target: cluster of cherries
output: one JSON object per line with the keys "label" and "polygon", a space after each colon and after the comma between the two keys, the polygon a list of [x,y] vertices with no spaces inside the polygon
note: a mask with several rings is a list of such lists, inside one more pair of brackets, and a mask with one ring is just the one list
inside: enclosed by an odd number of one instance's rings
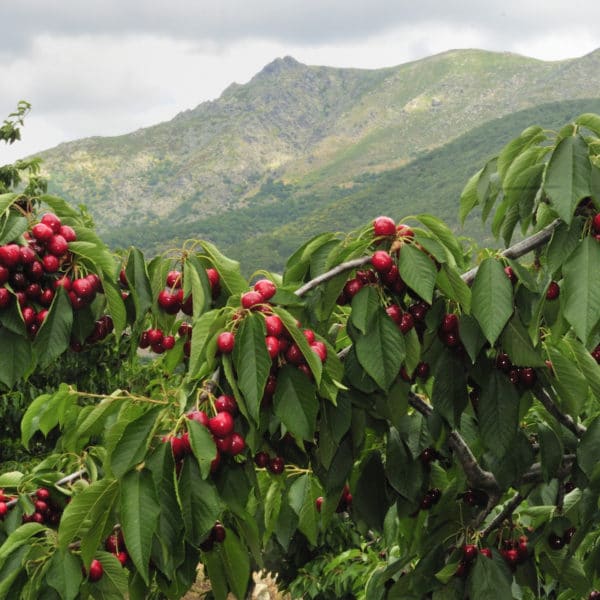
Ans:
{"label": "cluster of cherries", "polygon": [[535,384],[537,377],[534,368],[530,367],[514,367],[509,356],[505,353],[499,353],[496,358],[496,367],[501,371],[507,374],[510,381],[514,385],[521,385],[525,388],[530,388]]}
{"label": "cluster of cherries", "polygon": [[[392,294],[401,295],[406,290],[406,286],[400,275],[398,268],[393,259],[391,254],[384,250],[376,250],[371,257],[371,269],[357,271],[355,277],[347,281],[340,295],[337,300],[338,304],[343,305],[350,303],[353,297],[366,285],[380,284]],[[414,237],[414,233],[411,228],[403,224],[397,224],[390,217],[380,216],[373,220],[373,232],[377,245],[386,241],[390,243],[390,250],[392,254],[397,253],[403,244]]]}
{"label": "cluster of cherries", "polygon": [[118,559],[122,566],[125,566],[129,558],[122,531],[119,529],[118,533],[114,533],[107,537],[104,543],[104,546],[107,552],[111,553]]}
{"label": "cluster of cherries", "polygon": [[45,213],[39,222],[33,225],[23,234],[24,244],[13,242],[0,246],[0,309],[7,308],[13,301],[13,295],[6,284],[13,290],[29,335],[34,337],[45,319],[58,287],[63,287],[67,292],[73,308],[77,310],[89,305],[102,289],[99,277],[94,273],[73,279],[66,274],[72,266],[72,256],[69,250],[69,243],[76,240],[76,233],[70,226],[62,224],[60,218],[53,213]]}
{"label": "cluster of cherries", "polygon": [[222,523],[216,522],[209,533],[207,537],[200,545],[200,549],[205,552],[211,551],[214,547],[215,543],[221,543],[225,540],[226,534],[226,529]]}
{"label": "cluster of cherries", "polygon": [[258,451],[254,457],[254,462],[257,467],[266,469],[273,474],[276,475],[283,473],[285,466],[285,461],[282,456],[276,455],[272,457],[265,451]]}
{"label": "cluster of cherries", "polygon": [[[58,525],[62,512],[62,507],[52,500],[50,492],[47,488],[40,487],[31,496],[34,508],[33,512],[22,514],[22,523],[35,522],[41,524],[54,525]],[[16,500],[15,496],[6,495],[2,489],[0,489],[0,520],[4,519]]]}
{"label": "cluster of cherries", "polygon": [[[336,512],[339,513],[348,512],[351,507],[353,498],[349,488],[348,484],[345,484],[337,504],[336,508]],[[321,512],[324,499],[322,496],[318,496],[315,501],[316,511]]]}
{"label": "cluster of cherries", "polygon": [[75,352],[80,352],[83,348],[85,344],[93,344],[103,340],[113,331],[114,327],[112,318],[108,315],[102,315],[99,319],[95,321],[93,330],[87,337],[84,343],[78,342],[80,341],[74,338],[71,339],[70,348]]}
{"label": "cluster of cherries", "polygon": [[558,535],[557,533],[553,532],[549,534],[548,539],[548,543],[550,547],[554,550],[561,550],[564,546],[569,544],[574,535],[576,531],[575,527],[570,527],[564,531],[562,535]]}
{"label": "cluster of cherries", "polygon": [[[254,289],[241,295],[241,305],[243,310],[259,311],[264,314],[266,331],[265,344],[273,365],[265,387],[263,402],[267,404],[272,398],[275,391],[276,383],[277,369],[284,364],[290,364],[295,366],[309,377],[312,377],[312,373],[300,348],[289,333],[279,316],[273,313],[270,307],[269,300],[275,295],[277,288],[271,280],[261,279],[255,283]],[[327,349],[326,344],[317,339],[313,330],[306,328],[302,332],[311,349],[315,353],[322,363],[327,360]],[[217,338],[217,346],[219,353],[228,354],[233,351],[235,344],[235,331],[222,331]],[[243,315],[239,312],[234,315],[234,325]]]}
{"label": "cluster of cherries", "polygon": [[600,345],[599,343],[591,352],[591,354],[595,361],[599,364],[600,364]]}
{"label": "cluster of cherries", "polygon": [[[217,397],[214,401],[215,416],[209,417],[204,410],[194,409],[188,412],[186,416],[189,419],[199,423],[208,429],[212,435],[216,446],[216,454],[211,463],[211,472],[215,472],[220,464],[222,454],[236,456],[242,453],[246,447],[245,440],[241,434],[234,431],[235,425],[234,418],[237,414],[238,408],[234,397],[224,394]],[[173,455],[178,469],[181,468],[182,460],[188,455],[192,453],[188,432],[185,431],[177,435],[165,436],[163,440],[170,443]]]}

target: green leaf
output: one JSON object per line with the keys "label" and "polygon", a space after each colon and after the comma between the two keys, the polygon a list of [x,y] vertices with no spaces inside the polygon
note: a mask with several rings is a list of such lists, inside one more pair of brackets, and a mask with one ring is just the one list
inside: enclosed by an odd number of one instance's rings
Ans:
{"label": "green leaf", "polygon": [[84,564],[89,565],[100,543],[106,534],[107,529],[111,528],[114,523],[108,523],[112,509],[118,497],[119,487],[117,480],[105,478],[98,480],[72,497],[71,501],[65,508],[60,521],[58,533],[59,549],[66,550],[70,543],[77,540],[81,540],[81,553]]}
{"label": "green leaf", "polygon": [[0,244],[4,244],[9,243],[15,240],[24,233],[28,229],[29,223],[26,217],[13,213],[9,214],[0,232]]}
{"label": "green leaf", "polygon": [[464,225],[465,220],[468,215],[479,202],[477,187],[478,180],[483,172],[483,168],[470,177],[461,194],[460,201],[459,217],[461,225]]}
{"label": "green leaf", "polygon": [[291,434],[301,440],[312,440],[315,432],[318,404],[315,385],[309,380],[305,374],[294,367],[287,365],[281,368],[278,373],[277,385],[273,401],[275,413],[281,420]]}
{"label": "green leaf", "polygon": [[402,278],[406,284],[424,300],[431,305],[437,274],[437,269],[432,259],[427,256],[424,252],[411,245],[405,244],[400,251],[398,267]]}
{"label": "green leaf", "polygon": [[110,315],[112,319],[114,328],[115,335],[118,339],[125,328],[127,321],[127,312],[121,294],[121,292],[113,282],[103,278],[103,290],[107,305],[107,311]]}
{"label": "green leaf", "polygon": [[208,552],[203,555],[202,560],[206,569],[207,575],[210,580],[211,586],[211,591],[214,596],[215,600],[227,600],[229,590],[227,578],[227,572],[223,563],[222,558],[220,553],[212,552]]}
{"label": "green leaf", "polygon": [[110,467],[112,472],[117,478],[121,478],[125,473],[143,460],[145,456],[155,428],[159,419],[159,412],[164,409],[158,408],[154,408],[147,411],[127,424],[123,431],[110,456]]}
{"label": "green leaf", "polygon": [[360,465],[358,477],[353,492],[353,516],[365,522],[367,526],[379,532],[383,530],[384,518],[390,506],[386,492],[386,477],[380,454],[375,451],[371,451],[365,456]]}
{"label": "green leaf", "polygon": [[470,600],[505,600],[513,597],[511,586],[512,577],[507,565],[500,557],[494,555],[494,559],[489,559],[485,557],[481,556],[474,561],[470,575],[469,574],[467,585]]}
{"label": "green leaf", "polygon": [[144,257],[141,251],[134,247],[131,247],[127,256],[125,270],[129,290],[135,306],[136,321],[142,320],[152,305],[154,300]]}
{"label": "green leaf", "polygon": [[459,328],[461,341],[467,352],[470,358],[472,363],[475,363],[477,356],[486,343],[486,340],[477,321],[473,316],[463,314],[460,318],[460,326]]}
{"label": "green leaf", "polygon": [[52,556],[46,576],[48,584],[58,592],[62,600],[74,600],[78,597],[83,579],[80,560],[68,551],[58,550]]}
{"label": "green leaf", "polygon": [[504,179],[510,166],[517,157],[531,146],[546,139],[542,128],[538,126],[533,126],[526,129],[516,138],[511,141],[503,148],[498,157],[497,167],[501,178]]}
{"label": "green leaf", "polygon": [[303,281],[309,269],[312,255],[320,248],[335,239],[335,234],[331,233],[322,233],[312,238],[304,244],[289,257],[286,264],[283,275],[283,283],[286,285],[292,283]]}
{"label": "green leaf", "polygon": [[598,266],[600,262],[600,245],[592,236],[586,236],[580,243],[563,266],[563,283],[561,289],[561,305],[564,310],[564,315],[581,341],[586,343],[591,333],[600,320],[600,277],[598,277]]}
{"label": "green leaf", "polygon": [[10,352],[4,352],[0,361],[0,382],[11,388],[27,374],[32,364],[32,358],[31,343],[25,338],[8,330],[6,327],[0,327],[0,347],[5,349],[10,348]]}
{"label": "green leaf", "polygon": [[443,352],[433,366],[433,374],[434,378],[431,399],[434,408],[453,426],[457,426],[460,422],[460,417],[468,402],[466,376],[462,361],[451,352]]}
{"label": "green leaf", "polygon": [[429,229],[443,244],[451,254],[458,266],[463,266],[463,251],[455,235],[452,231],[443,221],[438,218],[428,214],[417,215],[417,219]]}
{"label": "green leaf", "polygon": [[127,597],[128,589],[128,569],[125,570],[114,554],[102,551],[97,551],[94,557],[102,563],[103,569],[103,577],[88,588],[92,596],[96,600],[117,600]]}
{"label": "green leaf", "polygon": [[36,398],[28,407],[21,421],[21,440],[24,446],[28,447],[31,437],[39,430],[46,436],[50,430],[56,426],[64,417],[65,411],[76,403],[76,395],[71,393],[68,389],[61,389],[53,394],[44,394]]}
{"label": "green leaf", "polygon": [[73,322],[73,310],[67,294],[63,287],[59,287],[56,293],[49,311],[35,338],[34,344],[34,348],[39,357],[39,364],[42,368],[48,365],[69,348],[71,334],[71,330]]}
{"label": "green leaf", "polygon": [[587,397],[588,391],[588,384],[583,374],[578,367],[576,362],[566,346],[560,343],[557,347],[548,345],[547,350],[548,356],[552,363],[552,369],[554,376],[552,379],[552,385],[555,389],[560,400],[560,405],[563,410],[574,415],[579,414]]}
{"label": "green leaf", "polygon": [[600,417],[597,417],[588,425],[586,433],[581,438],[577,451],[577,462],[580,468],[587,476],[591,480],[595,478],[600,472],[600,464],[597,457],[600,456]]}
{"label": "green leaf", "polygon": [[152,538],[157,527],[160,508],[152,475],[147,469],[132,471],[124,475],[120,483],[120,507],[121,523],[128,554],[147,585],[150,583],[149,574],[149,563]]}
{"label": "green leaf", "polygon": [[315,504],[315,499],[319,495],[320,489],[312,477],[307,472],[298,477],[291,485],[288,494],[290,505],[299,518],[298,525],[298,529],[306,536],[308,540],[313,546],[317,544],[318,524],[319,519]]}
{"label": "green leaf", "polygon": [[82,215],[70,205],[62,198],[52,195],[46,194],[39,197],[39,200],[43,203],[47,205],[60,217],[70,217],[79,220]]}
{"label": "green leaf", "polygon": [[505,273],[501,263],[497,259],[489,258],[481,262],[472,286],[472,314],[477,320],[487,340],[493,345],[513,313],[513,294],[512,285]]}
{"label": "green leaf", "polygon": [[509,356],[514,366],[523,366],[538,367],[545,366],[545,362],[539,351],[534,348],[527,332],[522,324],[518,314],[515,314],[508,323],[501,337],[501,344],[505,351]]}
{"label": "green leaf", "polygon": [[574,122],[579,125],[585,127],[593,132],[600,137],[600,116],[596,114],[592,113],[584,113],[576,118]]}
{"label": "green leaf", "polygon": [[479,426],[484,445],[497,457],[502,457],[509,451],[519,424],[519,397],[514,387],[503,373],[493,367],[481,382],[478,407]]}
{"label": "green leaf", "polygon": [[178,495],[182,511],[186,538],[192,545],[198,547],[206,537],[219,517],[223,508],[222,503],[214,486],[211,482],[202,479],[196,460],[184,460],[179,479],[177,483]]}
{"label": "green leaf", "polygon": [[420,462],[415,461],[405,445],[398,431],[395,427],[391,427],[389,431],[386,450],[386,459],[385,470],[387,478],[390,484],[398,493],[411,502],[416,503],[420,498],[422,493],[423,475],[423,471]]}
{"label": "green leaf", "polygon": [[459,303],[465,313],[469,313],[471,309],[471,290],[456,270],[452,267],[446,264],[442,264],[440,270],[437,274],[436,282],[436,286],[443,292],[446,297]]}
{"label": "green leaf", "polygon": [[186,425],[189,435],[190,444],[194,455],[199,465],[202,478],[206,479],[210,473],[211,465],[216,455],[216,448],[214,440],[211,434],[207,428],[201,424],[192,420],[188,420]]}
{"label": "green leaf", "polygon": [[184,298],[191,294],[193,299],[193,314],[194,318],[198,318],[202,314],[209,308],[210,302],[210,287],[207,280],[205,286],[202,282],[200,270],[206,281],[205,270],[196,258],[192,256],[184,262],[183,270]]}
{"label": "green leaf", "polygon": [[547,247],[547,261],[548,269],[553,275],[560,268],[579,244],[582,232],[582,219],[575,218],[569,227],[564,223],[560,223],[555,230]]}
{"label": "green leaf", "polygon": [[549,197],[555,210],[561,219],[567,223],[571,222],[575,208],[582,199],[590,195],[590,185],[591,165],[588,154],[589,150],[586,141],[579,135],[564,137],[554,149],[547,167],[544,186],[544,190]]}
{"label": "green leaf", "polygon": [[10,193],[0,194],[0,214],[2,214],[19,198],[19,194],[11,192]]}
{"label": "green leaf", "polygon": [[600,365],[594,359],[585,347],[578,339],[570,338],[565,341],[572,353],[579,368],[585,377],[597,400],[600,400]]}
{"label": "green leaf", "polygon": [[248,411],[253,421],[257,424],[259,420],[261,400],[272,363],[265,342],[266,331],[262,314],[250,313],[243,320],[236,333],[233,359],[238,378],[238,386],[245,398]]}
{"label": "green leaf", "polygon": [[22,525],[21,525],[6,538],[0,547],[0,567],[3,566],[7,558],[12,554],[20,547],[28,543],[31,538],[46,529],[43,525],[36,523],[27,523]]}
{"label": "green leaf", "polygon": [[246,593],[250,579],[250,560],[248,552],[236,534],[231,529],[227,529],[227,534],[219,550],[225,573],[229,587],[235,597],[241,599],[246,597]]}
{"label": "green leaf", "polygon": [[352,311],[350,316],[352,323],[362,334],[366,334],[374,314],[379,308],[379,295],[373,286],[365,286],[352,298]]}
{"label": "green leaf", "polygon": [[247,290],[248,286],[247,281],[241,276],[239,262],[233,260],[226,257],[219,252],[215,246],[206,241],[202,241],[201,244],[208,257],[219,274],[221,285],[229,295],[237,295]]}
{"label": "green leaf", "polygon": [[282,500],[284,492],[280,478],[271,482],[264,499],[264,523],[263,544],[266,544],[274,530],[281,510]]}
{"label": "green leaf", "polygon": [[373,315],[367,333],[363,335],[358,332],[354,333],[355,349],[358,361],[369,376],[373,378],[379,387],[385,391],[389,388],[399,373],[405,354],[405,343],[402,335],[398,328],[381,307]]}
{"label": "green leaf", "polygon": [[546,484],[554,477],[561,465],[564,449],[562,441],[555,431],[545,423],[541,422],[538,425],[538,430],[541,459],[542,475]]}

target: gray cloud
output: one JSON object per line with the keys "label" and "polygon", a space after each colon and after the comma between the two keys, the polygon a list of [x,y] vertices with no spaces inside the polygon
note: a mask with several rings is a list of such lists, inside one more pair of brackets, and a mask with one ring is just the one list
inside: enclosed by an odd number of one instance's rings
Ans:
{"label": "gray cloud", "polygon": [[592,32],[600,20],[600,3],[583,0],[546,0],[541,7],[539,2],[460,0],[456,2],[433,0],[304,0],[96,0],[88,3],[77,0],[20,0],[0,8],[0,21],[7,24],[0,39],[0,49],[6,53],[18,51],[29,45],[34,37],[44,33],[52,35],[91,34],[149,34],[189,40],[225,43],[249,37],[254,37],[292,44],[312,44],[361,38],[404,26],[418,27],[433,21],[462,27],[470,26],[485,30],[492,36],[503,40],[516,39],[526,34],[530,35],[556,27],[567,28],[574,25],[585,25]]}

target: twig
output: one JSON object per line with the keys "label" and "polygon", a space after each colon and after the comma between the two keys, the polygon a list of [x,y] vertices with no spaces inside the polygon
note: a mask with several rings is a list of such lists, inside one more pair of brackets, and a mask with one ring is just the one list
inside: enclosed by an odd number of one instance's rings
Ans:
{"label": "twig", "polygon": [[[512,259],[520,257],[541,246],[549,241],[560,222],[561,221],[557,219],[543,229],[529,237],[511,246],[500,253],[500,256]],[[462,275],[462,279],[468,284],[472,283],[475,277],[479,267],[478,266],[471,269]]]}
{"label": "twig", "polygon": [[585,426],[575,422],[571,416],[561,412],[560,410],[546,390],[538,385],[533,390],[535,396],[552,416],[564,426],[575,434],[579,438],[583,436],[587,430]]}
{"label": "twig", "polygon": [[371,261],[371,256],[364,256],[341,263],[335,267],[309,281],[295,291],[295,294],[300,297],[316,287],[320,284],[329,280],[342,273],[367,264]]}
{"label": "twig", "polygon": [[[481,532],[481,537],[486,538],[489,533],[501,525],[506,518],[510,516],[521,502],[523,502],[529,493],[522,494],[518,491],[504,506],[500,512],[492,520]],[[488,513],[483,516],[482,522],[487,517],[489,513]]]}
{"label": "twig", "polygon": [[[562,463],[553,475],[559,479],[564,479],[571,471],[576,460],[576,454],[567,454],[562,457]],[[531,466],[529,470],[522,475],[520,479],[520,483],[542,483],[542,476],[541,463],[536,463]]]}

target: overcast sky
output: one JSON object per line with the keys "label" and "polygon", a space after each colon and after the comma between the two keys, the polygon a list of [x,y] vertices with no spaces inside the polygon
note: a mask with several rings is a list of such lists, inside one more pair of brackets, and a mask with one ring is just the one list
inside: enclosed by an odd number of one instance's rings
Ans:
{"label": "overcast sky", "polygon": [[218,96],[231,82],[244,83],[275,57],[291,55],[303,63],[347,67],[375,68],[396,65],[450,49],[473,48],[514,52],[548,61],[581,56],[600,47],[600,3],[596,0],[486,0],[285,0],[0,0],[0,122],[13,110],[20,99],[28,100],[33,107],[22,133],[23,141],[12,146],[0,145],[0,165],[65,141],[89,136],[121,134],[171,118],[181,111]]}

